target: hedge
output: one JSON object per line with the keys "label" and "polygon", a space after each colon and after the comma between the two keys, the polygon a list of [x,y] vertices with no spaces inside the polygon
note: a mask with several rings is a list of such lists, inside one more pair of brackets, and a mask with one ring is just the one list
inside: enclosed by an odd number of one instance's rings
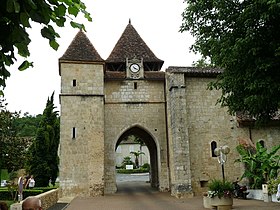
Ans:
{"label": "hedge", "polygon": [[140,168],[138,169],[117,169],[117,173],[127,174],[138,173],[145,173],[149,172],[149,170],[145,168]]}
{"label": "hedge", "polygon": [[[36,187],[38,188],[30,189],[24,189],[23,192],[23,197],[25,198],[29,196],[34,196],[48,191],[53,189],[57,189],[54,187]],[[0,200],[13,200],[11,193],[7,188],[0,188]],[[13,195],[17,195],[17,191],[15,190],[13,190]],[[16,200],[18,199],[16,198],[15,198]]]}

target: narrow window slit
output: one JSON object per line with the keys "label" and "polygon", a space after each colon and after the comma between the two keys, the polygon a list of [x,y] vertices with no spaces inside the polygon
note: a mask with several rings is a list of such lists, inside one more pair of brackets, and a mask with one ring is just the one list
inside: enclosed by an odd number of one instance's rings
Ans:
{"label": "narrow window slit", "polygon": [[72,139],[75,139],[76,137],[76,128],[74,126],[72,129]]}

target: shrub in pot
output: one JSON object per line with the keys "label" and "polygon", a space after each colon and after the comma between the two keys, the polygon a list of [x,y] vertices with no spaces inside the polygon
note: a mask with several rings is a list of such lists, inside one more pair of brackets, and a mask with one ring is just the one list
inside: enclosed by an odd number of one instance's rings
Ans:
{"label": "shrub in pot", "polygon": [[212,180],[208,183],[208,185],[209,191],[205,194],[203,199],[204,205],[205,208],[209,208],[209,206],[232,206],[233,204],[233,195],[234,187],[232,183],[228,181],[224,181],[216,179]]}

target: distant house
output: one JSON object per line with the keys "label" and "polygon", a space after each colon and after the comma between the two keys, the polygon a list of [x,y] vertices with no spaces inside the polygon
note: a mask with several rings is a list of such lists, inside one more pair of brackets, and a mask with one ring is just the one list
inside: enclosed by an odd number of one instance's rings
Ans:
{"label": "distant house", "polygon": [[118,147],[117,148],[115,153],[116,155],[116,165],[117,167],[121,166],[124,158],[125,157],[129,156],[134,163],[135,161],[135,157],[132,153],[131,155],[130,152],[134,152],[141,151],[145,153],[139,156],[139,165],[141,166],[146,163],[149,163],[150,165],[150,156],[149,151],[146,145],[142,146],[138,143],[130,139],[126,141],[122,141]]}

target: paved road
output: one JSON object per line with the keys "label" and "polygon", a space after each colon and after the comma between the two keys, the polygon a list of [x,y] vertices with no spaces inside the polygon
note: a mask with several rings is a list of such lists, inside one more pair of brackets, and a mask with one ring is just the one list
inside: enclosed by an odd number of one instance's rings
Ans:
{"label": "paved road", "polygon": [[142,173],[138,174],[117,174],[116,179],[117,183],[130,182],[148,182],[149,180],[149,173]]}
{"label": "paved road", "polygon": [[[171,196],[170,197],[170,193],[165,193],[159,192],[151,188],[149,183],[146,182],[150,179],[147,173],[146,175],[117,175],[117,181],[118,191],[116,194],[97,197],[91,198],[76,198],[71,201],[66,207],[62,206],[60,208],[52,209],[53,210],[123,210],[207,210],[203,207],[202,196],[197,196],[193,198],[183,199],[178,199]],[[266,203],[262,201],[252,200],[246,200],[234,199],[233,209],[238,210],[280,210],[280,203]]]}

